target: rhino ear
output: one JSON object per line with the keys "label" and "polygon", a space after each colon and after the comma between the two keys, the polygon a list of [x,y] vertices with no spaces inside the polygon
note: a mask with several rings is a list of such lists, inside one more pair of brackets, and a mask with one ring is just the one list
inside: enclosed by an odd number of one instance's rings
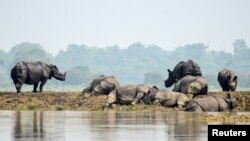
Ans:
{"label": "rhino ear", "polygon": [[170,69],[166,70],[170,73],[171,73],[171,70]]}
{"label": "rhino ear", "polygon": [[52,64],[50,64],[50,68],[53,70],[57,70],[57,66],[56,66]]}
{"label": "rhino ear", "polygon": [[154,85],[153,88],[157,90],[159,90],[157,86]]}

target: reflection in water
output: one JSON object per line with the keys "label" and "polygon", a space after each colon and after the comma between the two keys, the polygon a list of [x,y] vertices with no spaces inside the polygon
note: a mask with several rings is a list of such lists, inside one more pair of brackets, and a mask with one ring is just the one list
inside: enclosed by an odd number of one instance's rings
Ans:
{"label": "reflection in water", "polygon": [[49,140],[58,141],[76,141],[81,140],[88,141],[97,140],[95,141],[104,140],[115,141],[119,140],[124,141],[132,141],[143,140],[147,141],[158,140],[199,140],[207,140],[207,125],[203,125],[198,122],[193,120],[199,113],[183,112],[167,112],[163,113],[157,112],[111,112],[113,111],[105,112],[88,112],[50,111],[52,112],[46,111],[0,111],[0,141],[9,141],[13,140],[18,141],[45,141]]}
{"label": "reflection in water", "polygon": [[[207,132],[206,131],[207,126],[202,125],[197,122],[198,121],[192,120],[197,117],[197,113],[176,112],[175,113],[169,114],[168,114],[167,118],[168,120],[167,125],[168,129],[168,133],[170,137],[175,137],[175,139],[180,140],[208,140],[205,138],[207,138],[206,134],[202,134],[202,130],[203,132]],[[203,129],[201,128],[204,127]],[[186,136],[183,136],[184,135]]]}
{"label": "reflection in water", "polygon": [[[44,141],[48,140],[59,141],[65,140],[64,135],[64,127],[65,129],[63,114],[58,114],[55,112],[50,112],[46,113],[46,117],[43,116],[43,112],[37,111],[17,111],[15,115],[15,124],[13,136],[14,136],[14,140],[21,140],[30,141],[39,140]],[[46,124],[43,123],[45,122]],[[43,132],[46,131],[45,133]]]}

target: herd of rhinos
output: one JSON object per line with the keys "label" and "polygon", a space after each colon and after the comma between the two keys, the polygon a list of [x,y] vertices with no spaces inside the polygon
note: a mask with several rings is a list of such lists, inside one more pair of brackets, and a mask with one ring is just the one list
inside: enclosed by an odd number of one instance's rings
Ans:
{"label": "herd of rhinos", "polygon": [[[133,105],[138,104],[159,105],[167,107],[175,107],[175,109],[189,111],[221,111],[233,109],[238,105],[236,100],[230,93],[226,96],[216,95],[207,95],[208,89],[207,80],[202,75],[199,65],[191,60],[185,61],[187,62],[182,61],[178,63],[172,71],[168,69],[169,76],[167,80],[165,80],[165,86],[168,87],[174,86],[172,91],[159,89],[155,86],[151,87],[143,84],[133,84],[121,86],[114,76],[106,76],[102,75],[94,79],[87,88],[85,88],[81,93],[87,96],[108,95],[107,101],[104,107],[104,110],[117,105]],[[61,73],[58,68],[54,65],[41,62],[31,62],[19,61],[11,71],[11,77],[16,87],[17,93],[19,93],[23,84],[27,84],[34,85],[33,92],[37,92],[38,83],[41,93],[43,91],[43,87],[47,80],[53,77],[64,82],[67,73]],[[218,81],[223,91],[235,91],[237,84],[237,77],[233,71],[227,69],[223,69],[218,74]],[[195,97],[198,95],[205,95],[201,97]]]}

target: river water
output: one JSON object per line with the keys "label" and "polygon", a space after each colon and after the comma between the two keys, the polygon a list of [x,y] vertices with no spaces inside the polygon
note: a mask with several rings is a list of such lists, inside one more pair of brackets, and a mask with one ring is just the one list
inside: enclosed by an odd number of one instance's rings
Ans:
{"label": "river water", "polygon": [[174,140],[179,141],[183,140],[198,141],[207,141],[207,124],[202,124],[194,120],[193,119],[199,115],[198,113],[186,112],[111,112],[113,111],[105,112],[88,112],[66,111],[0,111],[0,141],[102,141],[137,141],[141,140],[146,141],[169,141]]}

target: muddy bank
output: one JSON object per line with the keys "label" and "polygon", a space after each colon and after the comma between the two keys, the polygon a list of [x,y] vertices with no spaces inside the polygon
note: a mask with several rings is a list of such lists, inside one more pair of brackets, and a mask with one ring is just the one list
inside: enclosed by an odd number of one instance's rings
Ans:
{"label": "muddy bank", "polygon": [[[64,110],[87,111],[102,111],[107,98],[106,96],[95,96],[87,97],[83,96],[80,92],[50,92],[36,93],[26,92],[18,94],[13,92],[0,92],[0,110]],[[138,105],[134,106],[119,106],[110,110],[119,111],[171,111],[175,109],[161,107],[163,106],[143,105]],[[250,111],[250,91],[235,92],[231,93],[238,101],[240,105],[233,111]],[[227,95],[229,92],[211,92],[208,94],[212,94]]]}
{"label": "muddy bank", "polygon": [[[81,94],[81,92],[53,92],[33,93],[29,92],[25,93],[21,93],[19,94],[12,92],[0,92],[0,110],[63,110],[86,111],[102,111],[106,102],[107,98],[107,96],[94,96],[86,97]],[[167,108],[160,106],[138,105],[134,106],[118,106],[110,110],[121,111],[167,111],[172,110],[171,108]]]}
{"label": "muddy bank", "polygon": [[217,114],[206,115],[197,117],[198,118],[194,119],[200,122],[209,123],[215,122],[216,124],[216,122],[223,123],[235,123],[239,122],[244,123],[249,123],[250,121],[250,113],[238,114],[225,112],[225,113],[217,115]]}

